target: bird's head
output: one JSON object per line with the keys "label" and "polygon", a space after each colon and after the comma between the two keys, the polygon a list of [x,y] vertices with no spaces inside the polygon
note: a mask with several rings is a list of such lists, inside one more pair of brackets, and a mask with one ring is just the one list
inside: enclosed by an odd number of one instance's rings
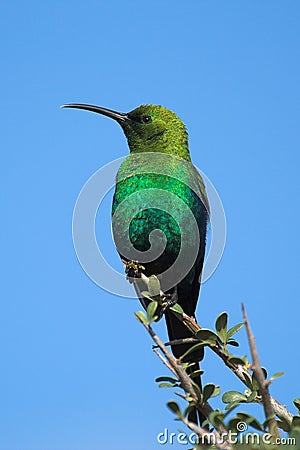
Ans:
{"label": "bird's head", "polygon": [[188,135],[184,124],[178,116],[173,112],[161,106],[148,104],[140,106],[128,113],[122,113],[105,108],[91,105],[81,104],[67,104],[62,107],[66,107],[83,109],[102,114],[114,119],[120,124],[126,136],[131,153],[152,152],[160,152],[174,155],[190,161],[190,156],[188,148]]}

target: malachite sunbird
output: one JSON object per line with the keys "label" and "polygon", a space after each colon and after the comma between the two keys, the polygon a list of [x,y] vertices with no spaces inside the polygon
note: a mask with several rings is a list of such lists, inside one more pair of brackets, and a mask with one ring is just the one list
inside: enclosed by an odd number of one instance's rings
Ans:
{"label": "malachite sunbird", "polygon": [[[145,275],[155,275],[160,278],[161,288],[177,302],[189,316],[195,316],[205,252],[207,226],[209,215],[209,206],[204,184],[200,175],[191,162],[186,126],[177,115],[164,107],[156,105],[142,105],[128,113],[122,113],[101,107],[83,104],[69,104],[64,106],[92,111],[109,117],[117,121],[124,131],[131,153],[122,163],[117,175],[112,208],[114,242],[123,261],[136,261],[143,266]],[[176,339],[191,337],[191,332],[167,309],[165,315],[170,342]],[[147,288],[138,279],[135,284],[138,295],[143,306],[147,307],[147,300],[140,295]],[[172,346],[173,354],[177,357],[182,356],[192,344]],[[188,355],[190,361],[200,361],[203,357],[203,349]]]}

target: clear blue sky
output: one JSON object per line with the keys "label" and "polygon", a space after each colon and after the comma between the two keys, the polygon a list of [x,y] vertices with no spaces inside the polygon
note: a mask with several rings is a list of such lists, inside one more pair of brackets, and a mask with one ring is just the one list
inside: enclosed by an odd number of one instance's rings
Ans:
{"label": "clear blue sky", "polygon": [[[137,302],[108,294],[91,282],[78,263],[72,243],[71,226],[74,204],[83,184],[96,170],[112,160],[127,154],[127,144],[118,126],[108,119],[81,111],[60,110],[59,105],[68,102],[93,103],[127,112],[142,103],[162,104],[178,113],[188,127],[193,161],[209,176],[221,196],[227,217],[228,236],[224,255],[216,273],[203,285],[197,318],[203,326],[211,327],[220,311],[228,311],[232,325],[241,321],[240,303],[245,302],[263,364],[270,372],[285,371],[286,375],[272,385],[272,394],[292,409],[292,398],[299,396],[299,232],[300,226],[299,201],[299,38],[300,4],[289,0],[221,1],[209,0],[130,2],[119,1],[18,1],[3,3],[1,10],[1,101],[2,195],[0,348],[0,450],[80,450],[162,448],[156,441],[156,435],[166,427],[176,432],[178,424],[165,406],[166,401],[174,397],[171,391],[157,389],[154,377],[167,373],[151,350],[151,341],[132,314],[140,308]],[[221,383],[222,389],[243,388],[208,350],[203,366],[205,382]],[[122,268],[111,242],[98,236],[99,245],[115,267]],[[106,212],[97,221],[110,230],[109,199]],[[243,330],[241,354],[249,354]],[[156,329],[165,337],[162,323]]]}

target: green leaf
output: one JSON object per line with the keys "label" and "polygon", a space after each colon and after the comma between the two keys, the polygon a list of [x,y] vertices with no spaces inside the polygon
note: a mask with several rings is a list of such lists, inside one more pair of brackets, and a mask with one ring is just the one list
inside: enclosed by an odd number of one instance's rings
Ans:
{"label": "green leaf", "polygon": [[[202,424],[202,428],[206,428],[208,429],[210,428],[210,424],[208,419],[207,419],[205,420],[204,420]],[[204,449],[199,449],[202,450]]]}
{"label": "green leaf", "polygon": [[153,301],[153,299],[150,295],[149,291],[142,291],[141,293],[143,297],[151,301]]}
{"label": "green leaf", "polygon": [[237,416],[240,418],[245,422],[254,428],[260,431],[263,431],[263,426],[256,418],[251,415],[247,413],[239,412],[241,413],[237,413]]}
{"label": "green leaf", "polygon": [[151,275],[149,278],[148,289],[151,297],[160,296],[160,283],[158,279],[155,275]]}
{"label": "green leaf", "polygon": [[185,357],[191,353],[192,353],[200,348],[202,348],[204,344],[205,343],[198,343],[196,344],[191,347],[181,356],[181,360],[185,359]]}
{"label": "green leaf", "polygon": [[275,379],[280,377],[284,375],[284,372],[278,372],[276,373],[270,377],[270,381],[276,380]]}
{"label": "green leaf", "polygon": [[215,386],[214,392],[213,393],[210,397],[210,398],[215,397],[219,395],[220,395],[221,391],[221,390],[220,386]]}
{"label": "green leaf", "polygon": [[218,340],[218,336],[211,330],[210,329],[202,328],[195,334],[195,337],[201,341],[211,342],[213,346],[214,345],[215,345]]}
{"label": "green leaf", "polygon": [[[278,421],[278,426],[285,431],[289,432],[291,429],[291,423],[284,416],[280,416],[280,421]],[[266,419],[264,423],[266,426],[268,421],[268,420]]]}
{"label": "green leaf", "polygon": [[190,374],[189,373],[190,378],[194,379],[195,378],[202,375],[205,372],[202,370],[195,370],[195,371]]}
{"label": "green leaf", "polygon": [[176,303],[176,304],[171,307],[170,309],[180,314],[181,315],[183,315],[184,312],[182,308],[179,304]]}
{"label": "green leaf", "polygon": [[228,358],[228,361],[234,364],[243,365],[247,364],[245,360],[241,358],[236,356],[233,356]]}
{"label": "green leaf", "polygon": [[230,328],[227,333],[227,341],[236,333],[244,326],[244,325],[243,321],[242,323],[238,323],[238,324]]}
{"label": "green leaf", "polygon": [[300,413],[300,398],[295,398],[293,402],[296,407]]}
{"label": "green leaf", "polygon": [[159,377],[155,379],[155,382],[163,382],[167,381],[165,382],[177,383],[178,381],[178,379],[172,377],[162,376],[164,377]]}
{"label": "green leaf", "polygon": [[259,386],[254,374],[253,372],[252,375],[252,383],[253,389],[254,391],[258,391],[259,390]]}
{"label": "green leaf", "polygon": [[225,408],[226,412],[227,411],[226,415],[230,412],[235,408],[240,405],[241,402],[239,401],[234,401],[232,402],[227,404]]}
{"label": "green leaf", "polygon": [[179,406],[175,401],[169,401],[167,404],[168,408],[178,416],[178,418],[182,418],[183,416]]}
{"label": "green leaf", "polygon": [[[299,428],[293,428],[289,434],[289,437],[295,440],[293,441],[298,444],[300,441],[300,432]],[[290,450],[296,450],[296,446],[295,445],[293,446],[289,446],[289,449],[287,445],[286,448],[288,450]]]}
{"label": "green leaf", "polygon": [[[238,424],[240,424],[241,420],[239,418],[235,417],[234,417],[229,421],[228,425],[228,429],[233,432],[239,434],[240,432]],[[236,437],[236,434],[235,435]]]}
{"label": "green leaf", "polygon": [[143,313],[145,312],[139,311],[135,313],[135,315],[136,319],[142,323],[147,323],[147,319],[145,314]]}
{"label": "green leaf", "polygon": [[213,394],[215,390],[216,386],[214,384],[210,383],[204,386],[202,394],[203,396],[203,402],[207,402],[208,400]]}
{"label": "green leaf", "polygon": [[147,310],[148,322],[152,321],[154,317],[154,315],[156,311],[158,306],[158,302],[155,301],[151,301],[147,307]]}
{"label": "green leaf", "polygon": [[216,330],[219,336],[223,342],[226,342],[227,334],[228,314],[225,312],[224,312],[220,314],[216,320],[215,325]]}
{"label": "green leaf", "polygon": [[187,370],[187,368],[192,366],[194,364],[190,362],[182,362],[181,365],[184,370]]}
{"label": "green leaf", "polygon": [[200,402],[202,403],[203,399],[203,396],[201,390],[199,386],[196,382],[192,381],[193,387],[195,391],[199,401]]}
{"label": "green leaf", "polygon": [[235,340],[234,339],[230,339],[227,341],[227,345],[231,345],[235,347],[239,347],[239,343]]}
{"label": "green leaf", "polygon": [[203,346],[215,347],[216,345],[216,341],[211,339],[209,339],[201,341],[200,345]]}
{"label": "green leaf", "polygon": [[235,391],[231,390],[233,391],[228,391],[223,394],[222,399],[223,403],[241,402],[245,402],[247,401],[247,397],[243,394],[237,391]]}
{"label": "green leaf", "polygon": [[[253,386],[252,390],[259,391],[259,385],[257,381],[255,376],[255,372],[253,372],[252,375],[252,386]],[[265,379],[267,379],[267,373],[266,369],[262,367],[262,369]]]}
{"label": "green leaf", "polygon": [[255,390],[253,386],[252,378],[250,374],[248,372],[244,372],[243,374],[244,380],[245,383],[248,388],[252,390]]}
{"label": "green leaf", "polygon": [[294,416],[292,420],[292,428],[300,428],[300,416]]}
{"label": "green leaf", "polygon": [[169,388],[174,387],[174,384],[165,382],[161,383],[157,386],[160,388]]}
{"label": "green leaf", "polygon": [[150,296],[150,293],[147,291],[142,291],[141,293],[143,297],[152,302],[153,301],[155,301],[159,303],[160,304],[161,304],[161,300],[160,296]]}
{"label": "green leaf", "polygon": [[195,408],[194,404],[190,403],[185,409],[183,413],[184,417],[187,417],[190,412],[195,409]]}

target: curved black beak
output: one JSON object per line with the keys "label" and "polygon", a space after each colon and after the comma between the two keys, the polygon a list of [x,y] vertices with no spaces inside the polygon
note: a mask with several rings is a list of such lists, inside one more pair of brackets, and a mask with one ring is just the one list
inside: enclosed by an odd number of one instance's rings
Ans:
{"label": "curved black beak", "polygon": [[113,110],[97,106],[86,104],[77,104],[73,103],[71,104],[66,104],[61,106],[61,108],[73,108],[86,110],[100,114],[104,115],[113,119],[119,122],[122,122],[129,119],[128,115],[125,113],[118,112]]}

